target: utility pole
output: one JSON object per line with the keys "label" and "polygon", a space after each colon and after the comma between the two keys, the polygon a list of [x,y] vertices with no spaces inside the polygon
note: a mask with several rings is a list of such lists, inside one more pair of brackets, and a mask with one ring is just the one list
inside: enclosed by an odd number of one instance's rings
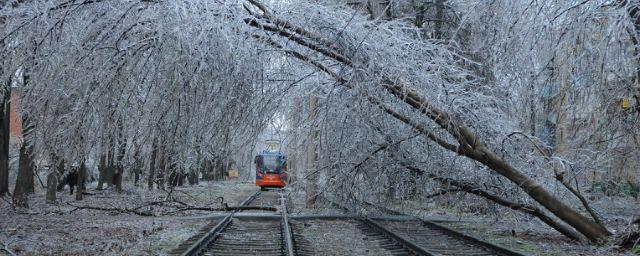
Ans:
{"label": "utility pole", "polygon": [[[314,208],[316,203],[317,189],[317,173],[316,169],[317,151],[317,141],[318,133],[315,127],[311,126],[309,136],[307,144],[307,149],[306,180],[306,208]],[[318,98],[312,94],[309,99],[308,120],[312,125],[315,123]]]}

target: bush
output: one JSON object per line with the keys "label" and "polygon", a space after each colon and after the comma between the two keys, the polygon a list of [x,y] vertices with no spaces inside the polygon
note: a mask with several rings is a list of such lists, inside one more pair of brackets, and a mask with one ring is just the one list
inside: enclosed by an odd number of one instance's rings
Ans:
{"label": "bush", "polygon": [[623,196],[627,197],[629,196],[637,198],[640,196],[640,183],[636,182],[626,179],[616,179],[618,180],[598,181],[593,183],[592,188],[592,192],[598,193],[602,193],[607,196]]}

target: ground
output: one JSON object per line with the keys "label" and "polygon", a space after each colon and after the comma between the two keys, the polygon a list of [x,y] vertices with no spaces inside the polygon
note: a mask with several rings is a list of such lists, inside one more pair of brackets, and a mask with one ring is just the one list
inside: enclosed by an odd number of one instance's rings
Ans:
{"label": "ground", "polygon": [[[69,195],[68,188],[58,194],[58,203],[54,205],[44,203],[44,192],[41,188],[29,200],[30,208],[26,210],[13,208],[5,201],[0,202],[0,246],[5,246],[18,255],[162,255],[197,232],[207,222],[197,217],[215,213],[206,211],[186,211],[174,212],[174,207],[149,206],[138,209],[140,212],[151,213],[162,216],[156,217],[141,216],[108,211],[78,209],[68,204],[109,208],[131,209],[143,205],[147,202],[165,200],[169,193],[133,187],[125,187],[124,191],[119,194],[109,189],[98,191],[91,189],[83,201],[76,201],[74,196]],[[177,188],[172,194],[177,200],[192,205],[220,207],[219,196],[224,196],[229,205],[235,205],[255,189],[254,184],[225,182],[221,183],[204,183],[196,186]],[[0,256],[7,252],[0,250]],[[87,187],[96,187],[94,183]]]}
{"label": "ground", "polygon": [[[410,200],[400,204],[393,204],[393,209],[429,220],[434,220],[446,226],[507,248],[511,248],[528,255],[591,255],[595,256],[606,255],[634,255],[632,253],[610,245],[595,246],[573,242],[536,219],[513,211],[492,205],[487,209],[481,210],[492,212],[492,214],[478,214],[478,204],[468,204],[474,208],[465,210],[458,207],[446,207],[434,204],[432,199],[429,203],[416,200]],[[598,210],[610,231],[617,233],[629,227],[631,222],[640,216],[640,201],[632,198],[617,198],[604,197],[592,203],[593,207]],[[458,200],[458,196],[451,196]]]}
{"label": "ground", "polygon": [[[76,201],[74,196],[69,195],[68,188],[58,194],[58,204],[45,204],[43,189],[38,189],[35,195],[30,196],[30,209],[15,209],[9,204],[7,196],[0,203],[0,245],[20,255],[163,255],[197,232],[201,227],[208,223],[206,216],[223,213],[218,211],[178,211],[178,207],[185,207],[174,200],[188,205],[221,208],[221,195],[229,205],[236,205],[257,189],[252,183],[232,182],[210,183],[204,182],[195,186],[185,186],[169,192],[125,186],[123,193],[117,193],[110,188],[100,191],[90,189],[84,200]],[[529,255],[626,255],[630,252],[620,252],[617,248],[606,246],[598,247],[585,244],[578,244],[568,241],[559,234],[536,221],[521,215],[504,212],[498,214],[480,215],[417,201],[409,201],[402,205],[386,204],[393,208],[432,220],[488,241],[497,243],[509,248],[514,248]],[[640,213],[640,205],[633,199],[616,198],[597,201],[594,205],[608,221],[608,226],[617,231],[623,228],[634,215]],[[295,189],[292,196],[293,214],[320,213],[339,213],[340,211],[321,201],[315,209],[304,208],[304,193]],[[153,217],[114,211],[79,209],[74,206],[90,206],[108,209],[134,210],[141,215],[153,214]],[[340,237],[341,241],[349,244],[348,238]],[[95,184],[89,184],[88,188],[95,188]],[[7,254],[0,249],[0,255]]]}

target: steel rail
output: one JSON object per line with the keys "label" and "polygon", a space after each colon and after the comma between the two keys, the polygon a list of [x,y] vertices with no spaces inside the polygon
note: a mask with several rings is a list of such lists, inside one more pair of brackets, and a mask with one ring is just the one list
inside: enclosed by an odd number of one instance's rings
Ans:
{"label": "steel rail", "polygon": [[287,256],[293,256],[295,255],[293,242],[293,236],[289,223],[287,211],[286,206],[286,201],[285,197],[281,194],[280,195],[282,210],[282,215],[283,231],[285,239],[286,251]]}
{"label": "steel rail", "polygon": [[[451,236],[465,241],[471,244],[482,247],[507,256],[524,256],[526,255],[506,248],[460,232],[436,223],[431,221],[429,221],[381,206],[380,206],[364,201],[365,204],[369,206],[374,206],[385,211],[393,213],[402,216],[407,216],[423,223],[423,225],[439,230]],[[362,219],[368,225],[378,229],[380,231],[399,242],[409,247],[406,248],[418,253],[425,253],[422,255],[437,255],[399,236],[379,223],[370,218],[366,217]],[[352,211],[347,207],[326,197],[323,198],[331,203],[347,211]]]}
{"label": "steel rail", "polygon": [[525,256],[525,254],[519,253],[498,245],[491,243],[485,241],[470,235],[462,233],[453,229],[444,226],[431,221],[424,220],[418,218],[423,224],[433,228],[444,232],[450,235],[467,241],[492,250],[500,253],[507,256]]}
{"label": "steel rail", "polygon": [[429,251],[410,241],[404,238],[392,231],[386,228],[379,223],[371,219],[365,217],[358,219],[363,222],[368,226],[373,228],[387,237],[399,243],[404,247],[417,255],[432,256],[438,256],[440,255]]}
{"label": "steel rail", "polygon": [[471,235],[465,234],[455,230],[428,220],[423,219],[418,217],[408,215],[396,210],[390,209],[383,206],[376,205],[372,203],[362,200],[356,200],[362,203],[369,206],[375,207],[394,214],[404,216],[410,216],[416,220],[421,222],[425,225],[441,231],[447,234],[477,245],[491,250],[502,254],[508,256],[525,256],[525,254],[519,253],[506,248],[483,240]]}
{"label": "steel rail", "polygon": [[[395,241],[405,248],[411,251],[417,255],[432,256],[438,255],[428,251],[412,242],[396,234],[392,231],[384,227],[375,221],[366,217],[363,218],[359,217],[356,219],[364,223],[368,226],[381,233],[390,239]],[[324,197],[324,199],[328,201],[332,204],[337,206],[341,208],[347,212],[352,211],[348,207],[332,200],[328,198]]]}
{"label": "steel rail", "polygon": [[[189,248],[179,255],[184,256],[192,256],[199,255],[203,248],[205,247],[216,237],[230,224],[235,213],[239,212],[239,210],[235,210],[229,214],[213,228],[189,247]],[[260,192],[261,191],[257,191],[242,202],[241,202],[240,206],[244,206],[248,205],[251,201],[255,199]]]}

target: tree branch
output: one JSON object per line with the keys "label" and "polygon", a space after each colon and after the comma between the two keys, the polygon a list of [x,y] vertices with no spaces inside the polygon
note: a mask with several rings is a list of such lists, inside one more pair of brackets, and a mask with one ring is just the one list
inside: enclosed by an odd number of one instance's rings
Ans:
{"label": "tree branch", "polygon": [[581,240],[580,235],[570,228],[558,222],[551,217],[547,215],[540,209],[532,205],[515,203],[488,192],[470,183],[459,181],[449,178],[440,177],[435,175],[426,173],[423,169],[403,163],[400,164],[410,171],[419,173],[439,182],[446,185],[450,185],[458,188],[467,193],[478,196],[502,206],[530,215],[534,216],[570,239],[578,241]]}
{"label": "tree branch", "polygon": [[150,216],[157,216],[154,214],[149,212],[145,212],[132,209],[122,208],[109,208],[105,207],[85,206],[81,206],[72,204],[68,202],[66,203],[71,206],[77,208],[71,211],[74,211],[79,209],[83,209],[96,210],[105,211],[123,213],[127,213],[136,214],[136,215],[149,217]]}

